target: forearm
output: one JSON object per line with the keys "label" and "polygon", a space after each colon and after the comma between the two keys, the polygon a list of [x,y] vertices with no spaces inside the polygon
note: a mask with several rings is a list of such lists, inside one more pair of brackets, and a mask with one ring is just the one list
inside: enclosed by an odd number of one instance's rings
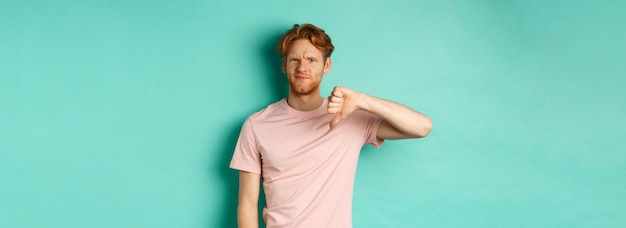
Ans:
{"label": "forearm", "polygon": [[244,171],[240,171],[240,179],[239,200],[237,213],[238,227],[241,228],[259,228],[258,219],[258,204],[260,185],[260,174],[252,173]]}
{"label": "forearm", "polygon": [[257,228],[259,227],[258,220],[258,213],[257,208],[254,207],[249,205],[239,205],[238,210],[238,227],[241,228]]}
{"label": "forearm", "polygon": [[399,131],[408,137],[415,138],[419,138],[427,136],[430,132],[432,128],[432,123],[429,117],[426,116],[403,105],[376,97],[360,92],[357,104],[357,109],[368,111],[381,117]]}

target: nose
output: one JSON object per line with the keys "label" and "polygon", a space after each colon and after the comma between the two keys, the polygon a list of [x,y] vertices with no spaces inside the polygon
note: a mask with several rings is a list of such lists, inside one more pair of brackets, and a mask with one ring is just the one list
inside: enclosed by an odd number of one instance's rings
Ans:
{"label": "nose", "polygon": [[306,68],[305,63],[306,65],[305,61],[298,61],[296,68],[296,69],[298,72],[302,72],[305,71]]}

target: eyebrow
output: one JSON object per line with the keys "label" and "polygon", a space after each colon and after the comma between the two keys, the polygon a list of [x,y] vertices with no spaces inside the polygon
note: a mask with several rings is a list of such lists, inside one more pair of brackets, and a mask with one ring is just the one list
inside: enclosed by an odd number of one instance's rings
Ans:
{"label": "eyebrow", "polygon": [[[307,59],[311,59],[311,58],[315,59],[319,59],[321,57],[309,55],[306,55],[302,58]],[[291,59],[296,58],[300,58],[300,56],[294,55],[288,55],[285,57]]]}

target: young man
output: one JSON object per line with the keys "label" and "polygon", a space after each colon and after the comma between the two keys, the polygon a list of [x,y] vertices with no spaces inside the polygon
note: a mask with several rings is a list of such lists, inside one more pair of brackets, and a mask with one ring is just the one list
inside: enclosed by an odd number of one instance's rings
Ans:
{"label": "young man", "polygon": [[238,217],[239,227],[258,227],[258,203],[260,191],[259,184],[262,177],[267,206],[263,211],[263,218],[268,228],[290,227],[307,228],[331,227],[335,228],[352,227],[352,204],[354,180],[358,157],[362,147],[369,143],[379,148],[385,139],[421,138],[428,135],[432,127],[431,119],[402,105],[378,98],[343,87],[335,87],[328,100],[320,96],[320,86],[323,75],[329,73],[332,62],[330,57],[334,47],[329,36],[321,29],[309,23],[295,26],[280,38],[277,48],[282,57],[282,67],[289,83],[289,94],[287,99],[283,99],[248,117],[243,126],[229,167],[240,170]]}

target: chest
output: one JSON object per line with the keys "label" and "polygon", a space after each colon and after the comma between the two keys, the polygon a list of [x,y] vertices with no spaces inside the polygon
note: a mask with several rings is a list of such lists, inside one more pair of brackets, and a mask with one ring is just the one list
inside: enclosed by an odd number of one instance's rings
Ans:
{"label": "chest", "polygon": [[330,130],[329,123],[333,116],[327,115],[305,121],[282,123],[273,123],[262,127],[266,132],[257,132],[257,140],[261,155],[263,172],[265,177],[281,173],[301,173],[310,170],[314,170],[327,164],[339,163],[350,160],[356,160],[361,148],[365,143],[363,134],[355,124],[348,121],[345,124],[339,125]]}

